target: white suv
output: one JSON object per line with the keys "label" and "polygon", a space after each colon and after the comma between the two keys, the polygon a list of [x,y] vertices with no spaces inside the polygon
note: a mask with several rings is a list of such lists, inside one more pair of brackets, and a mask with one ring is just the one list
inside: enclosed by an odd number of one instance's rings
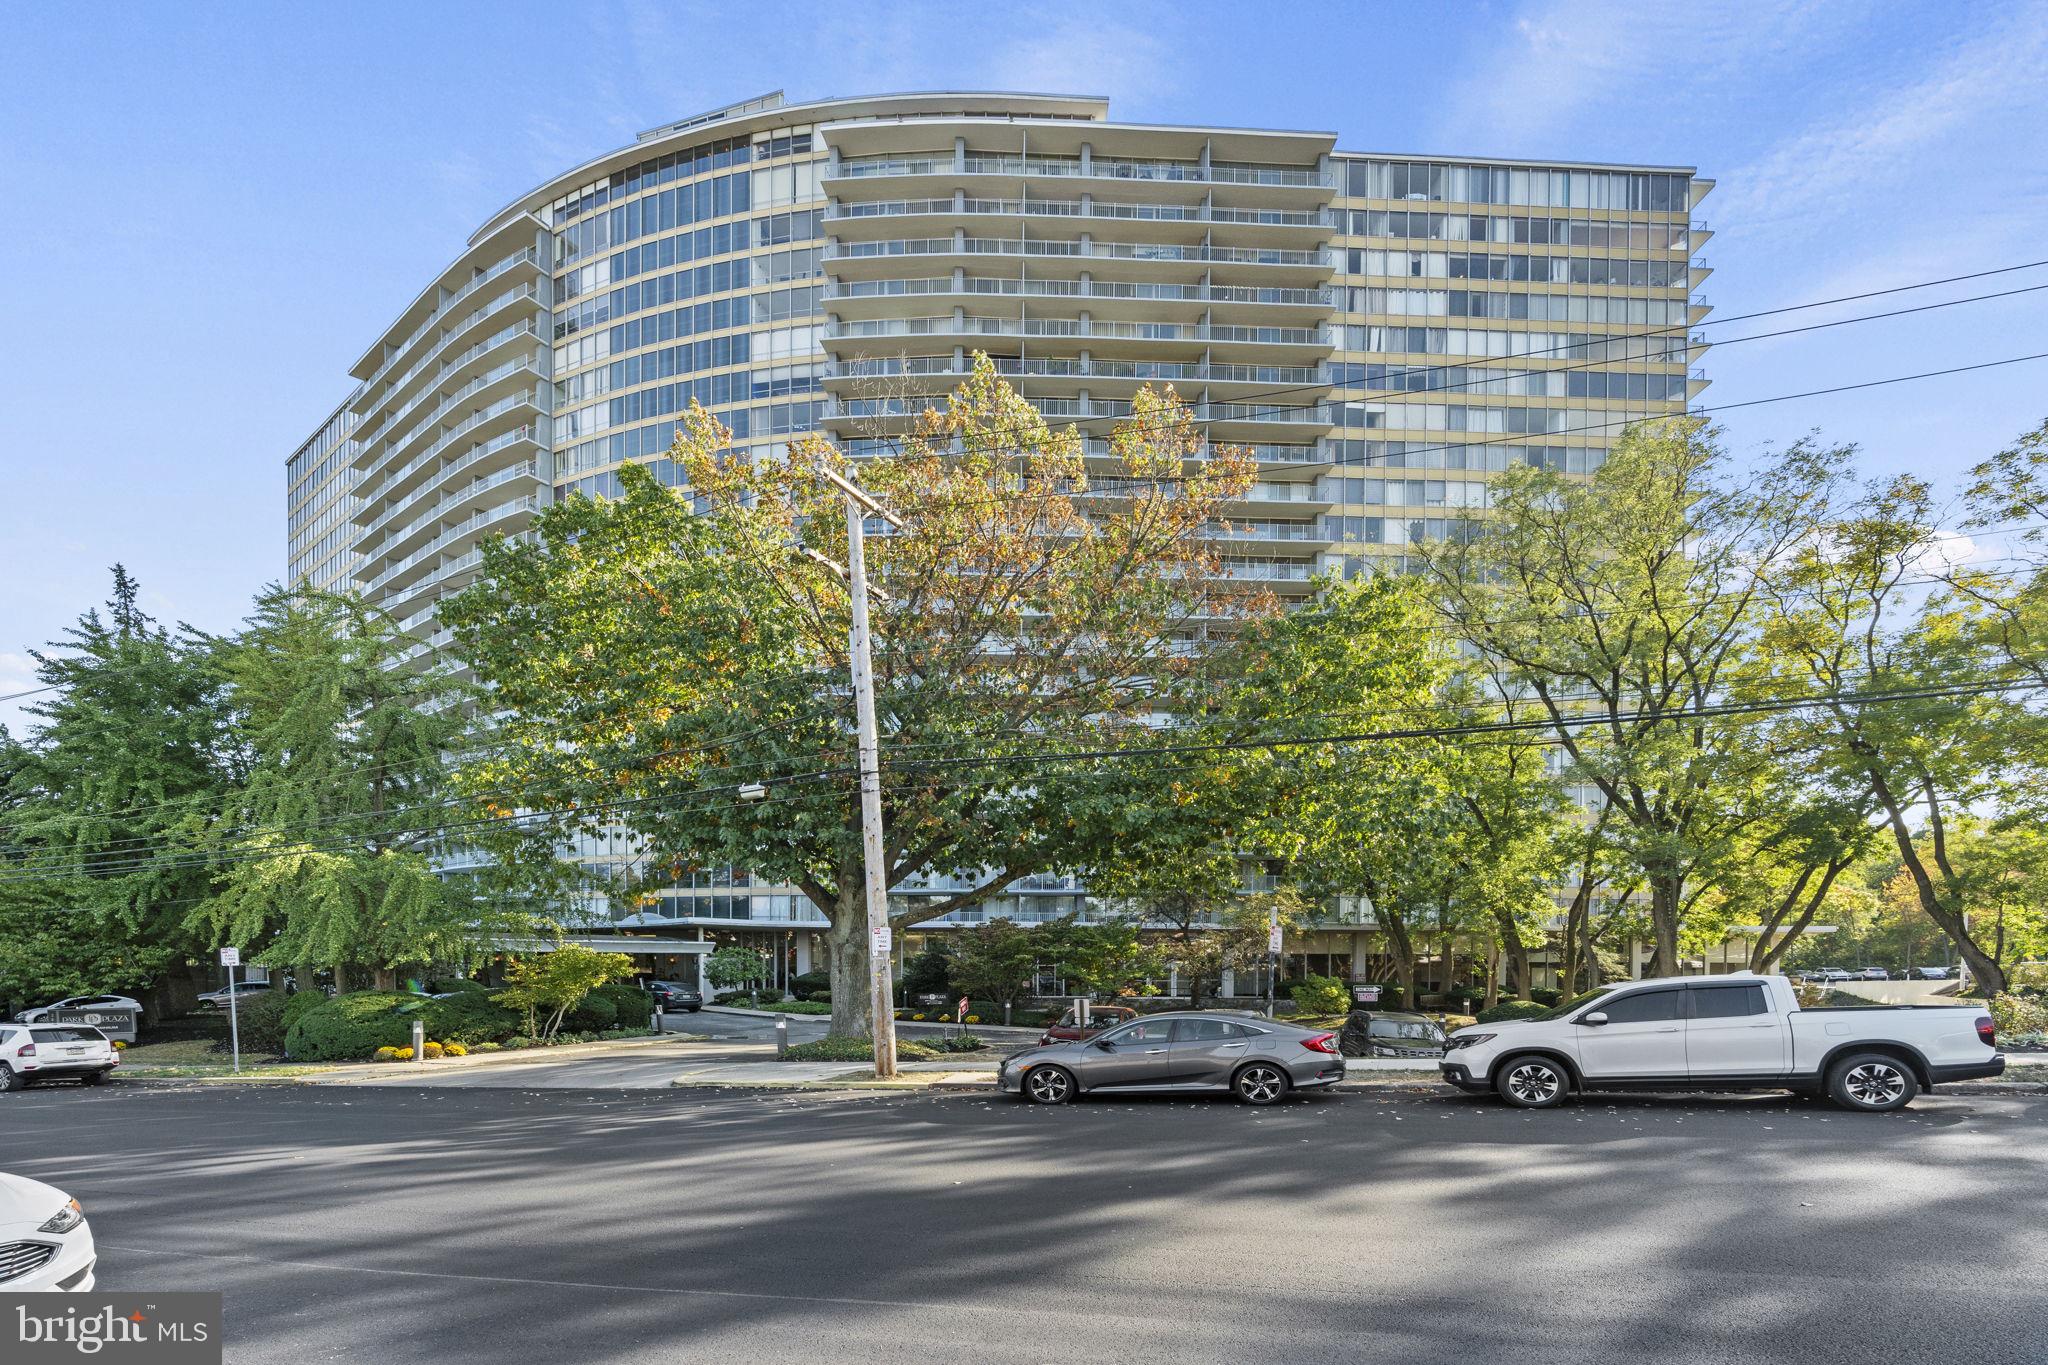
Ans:
{"label": "white suv", "polygon": [[119,1063],[118,1051],[98,1028],[72,1024],[8,1024],[0,1024],[0,1092],[20,1089],[34,1081],[49,1079],[78,1079],[89,1085],[101,1084]]}

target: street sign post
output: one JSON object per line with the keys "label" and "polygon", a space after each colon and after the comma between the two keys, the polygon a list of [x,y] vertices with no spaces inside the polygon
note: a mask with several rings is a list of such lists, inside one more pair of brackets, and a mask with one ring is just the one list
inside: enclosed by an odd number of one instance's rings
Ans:
{"label": "street sign post", "polygon": [[238,1074],[240,1068],[237,987],[236,970],[240,964],[239,947],[222,947],[219,951],[220,964],[228,969],[228,984],[234,1071]]}

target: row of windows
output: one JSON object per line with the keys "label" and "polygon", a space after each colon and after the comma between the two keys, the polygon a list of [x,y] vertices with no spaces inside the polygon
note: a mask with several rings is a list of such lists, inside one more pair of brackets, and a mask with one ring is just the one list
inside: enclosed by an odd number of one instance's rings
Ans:
{"label": "row of windows", "polygon": [[751,204],[751,173],[743,172],[711,177],[640,197],[582,222],[568,224],[559,229],[560,261],[567,262],[641,238],[695,223],[746,212]]}
{"label": "row of windows", "polygon": [[1480,203],[1682,213],[1690,205],[1690,177],[1686,174],[1593,171],[1351,159],[1339,159],[1342,193],[1348,197],[1419,201]]}
{"label": "row of windows", "polygon": [[1456,391],[1485,396],[1561,397],[1674,402],[1687,398],[1685,375],[1593,371],[1509,371],[1482,367],[1448,366],[1413,367],[1345,362],[1330,365],[1333,387],[1402,392]]}
{"label": "row of windows", "polygon": [[1406,289],[1360,286],[1336,286],[1330,291],[1340,312],[1386,316],[1478,317],[1495,319],[1670,326],[1682,325],[1689,321],[1687,300],[1679,298],[1655,298],[1606,295],[1531,293],[1483,290]]}
{"label": "row of windows", "polygon": [[748,288],[751,284],[751,260],[741,257],[649,277],[556,311],[554,318],[554,339],[597,327],[616,317],[621,317],[685,299]]}
{"label": "row of windows", "polygon": [[1682,335],[1613,336],[1567,332],[1528,331],[1522,332],[1472,330],[1460,328],[1413,327],[1346,324],[1331,330],[1340,350],[1354,352],[1437,354],[1492,358],[1532,357],[1549,360],[1606,363],[1648,362],[1681,364],[1687,353],[1687,339]]}
{"label": "row of windows", "polygon": [[606,180],[557,203],[551,208],[556,225],[651,187],[692,178],[753,160],[751,139],[743,136],[720,139],[653,158],[611,174]]}
{"label": "row of windows", "polygon": [[[1415,508],[1483,508],[1490,505],[1488,484],[1477,480],[1344,478],[1326,477],[1323,481],[1324,496],[1349,504],[1373,506],[1378,505]],[[1338,518],[1325,516],[1326,524]]]}
{"label": "row of windows", "polygon": [[740,220],[656,238],[598,261],[562,272],[557,278],[557,300],[562,303],[595,289],[645,273],[715,256],[748,250],[752,243],[754,221]]}
{"label": "row of windows", "polygon": [[1616,412],[1602,409],[1494,407],[1454,404],[1427,404],[1332,402],[1328,411],[1334,425],[1349,428],[1511,434],[1565,434],[1582,431],[1619,431],[1624,424],[1666,414]]}
{"label": "row of windows", "polygon": [[1603,447],[1565,447],[1508,443],[1460,443],[1392,441],[1332,438],[1323,442],[1330,460],[1338,467],[1440,470],[1498,473],[1518,463],[1576,474],[1590,473],[1603,465],[1606,453]]}
{"label": "row of windows", "polygon": [[[556,450],[557,473],[565,476],[664,453],[673,442],[679,423],[673,419],[664,419],[645,426],[630,428]],[[801,401],[719,412],[712,414],[727,427],[735,441],[808,432],[815,429],[823,417],[823,401]]]}
{"label": "row of windows", "polygon": [[1403,519],[1366,516],[1333,516],[1324,518],[1329,537],[1342,543],[1402,545],[1441,541],[1468,542],[1480,535],[1483,521],[1464,517],[1438,517]]}
{"label": "row of windows", "polygon": [[1683,288],[1689,284],[1688,261],[1502,254],[1385,251],[1359,248],[1335,249],[1337,270],[1354,275],[1521,281],[1637,288]]}
{"label": "row of windows", "polygon": [[1355,236],[1402,237],[1457,241],[1580,246],[1636,252],[1683,251],[1690,247],[1689,223],[1635,223],[1542,216],[1449,214],[1412,211],[1353,210],[1332,212],[1339,231]]}

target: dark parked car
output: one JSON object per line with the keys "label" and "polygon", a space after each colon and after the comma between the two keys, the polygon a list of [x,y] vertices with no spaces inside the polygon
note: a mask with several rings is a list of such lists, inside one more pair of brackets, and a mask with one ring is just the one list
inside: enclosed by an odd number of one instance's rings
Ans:
{"label": "dark parked car", "polygon": [[1042,1044],[1008,1056],[998,1070],[998,1088],[1039,1104],[1059,1104],[1080,1094],[1149,1091],[1162,1093],[1227,1092],[1255,1106],[1276,1103],[1291,1090],[1325,1087],[1344,1079],[1345,1067],[1334,1033],[1243,1015],[1183,1013],[1152,1015],[1110,1028],[1087,1039]]}
{"label": "dark parked car", "polygon": [[663,1011],[695,1012],[702,1009],[704,1002],[701,992],[695,987],[676,982],[658,980],[647,983],[647,988],[653,996],[658,1010]]}
{"label": "dark parked car", "polygon": [[1076,1010],[1070,1007],[1059,1019],[1047,1026],[1040,1040],[1041,1044],[1070,1041],[1092,1036],[1114,1025],[1128,1022],[1138,1017],[1136,1010],[1124,1006],[1090,1005],[1084,1022],[1077,1019]]}
{"label": "dark parked car", "polygon": [[1339,1035],[1340,1046],[1345,1056],[1385,1058],[1411,1058],[1434,1063],[1445,1054],[1445,1033],[1437,1021],[1425,1015],[1409,1012],[1356,1010],[1349,1015]]}

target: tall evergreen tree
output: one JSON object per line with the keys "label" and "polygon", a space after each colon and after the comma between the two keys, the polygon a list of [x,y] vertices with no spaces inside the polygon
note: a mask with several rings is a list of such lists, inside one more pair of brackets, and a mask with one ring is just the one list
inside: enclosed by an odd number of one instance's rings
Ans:
{"label": "tall evergreen tree", "polygon": [[24,708],[33,720],[20,741],[0,731],[0,997],[31,999],[74,993],[141,990],[152,1013],[189,1007],[196,987],[189,966],[204,946],[185,920],[207,889],[206,871],[195,851],[218,812],[235,771],[221,686],[208,665],[208,649],[188,632],[170,633],[140,608],[137,581],[117,563],[105,612],[91,610],[44,651],[32,651],[46,696]]}
{"label": "tall evergreen tree", "polygon": [[445,761],[464,736],[467,689],[430,656],[420,668],[417,642],[361,599],[271,585],[261,593],[241,635],[216,643],[220,670],[230,687],[235,719],[248,750],[247,774],[235,797],[235,822],[216,831],[212,846],[220,863],[213,894],[192,913],[192,924],[215,941],[253,947],[260,960],[278,966],[333,967],[341,978],[372,972],[387,985],[396,968],[464,958],[487,928],[465,885],[440,876],[431,856],[447,844],[440,827],[450,819]]}

